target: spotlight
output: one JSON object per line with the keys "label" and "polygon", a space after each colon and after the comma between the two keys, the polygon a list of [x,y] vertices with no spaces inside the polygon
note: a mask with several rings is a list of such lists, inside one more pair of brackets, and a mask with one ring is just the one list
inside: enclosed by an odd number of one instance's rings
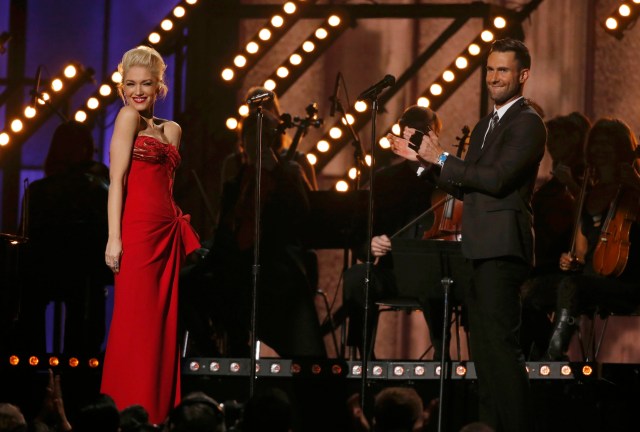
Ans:
{"label": "spotlight", "polygon": [[73,368],[77,367],[79,365],[79,361],[78,358],[74,357],[70,357],[68,362],[69,366]]}
{"label": "spotlight", "polygon": [[605,31],[618,39],[622,39],[624,32],[635,24],[640,14],[640,1],[636,0],[631,1],[633,2],[627,1],[624,2],[609,14],[601,24]]}
{"label": "spotlight", "polygon": [[9,364],[12,366],[16,366],[18,365],[20,361],[19,357],[15,355],[11,355],[9,358]]}

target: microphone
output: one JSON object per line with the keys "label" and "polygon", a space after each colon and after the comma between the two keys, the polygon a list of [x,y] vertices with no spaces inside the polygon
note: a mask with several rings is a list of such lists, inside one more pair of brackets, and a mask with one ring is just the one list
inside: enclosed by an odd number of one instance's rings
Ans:
{"label": "microphone", "polygon": [[395,78],[393,75],[387,74],[383,79],[366,90],[361,93],[358,97],[357,100],[371,99],[377,96],[380,92],[386,88],[395,85]]}
{"label": "microphone", "polygon": [[271,91],[264,91],[266,92],[259,93],[248,98],[247,100],[247,104],[259,104],[266,101],[271,99],[274,97],[274,93]]}
{"label": "microphone", "polygon": [[39,90],[41,77],[41,71],[42,67],[40,64],[37,69],[35,78],[34,83],[35,81],[34,87],[32,91],[33,99],[33,108],[36,108],[39,94]]}
{"label": "microphone", "polygon": [[331,97],[329,99],[331,103],[330,112],[330,116],[334,118],[338,103],[338,96],[340,80],[341,80],[342,76],[340,72],[338,72],[336,76],[335,84],[334,86],[334,90]]}

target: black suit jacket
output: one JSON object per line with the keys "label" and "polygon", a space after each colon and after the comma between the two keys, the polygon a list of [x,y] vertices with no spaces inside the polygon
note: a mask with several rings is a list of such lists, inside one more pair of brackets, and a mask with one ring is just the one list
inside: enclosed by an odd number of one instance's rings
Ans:
{"label": "black suit jacket", "polygon": [[532,264],[534,246],[532,220],[531,198],[539,164],[543,156],[546,139],[546,129],[542,120],[533,108],[528,105],[525,99],[521,99],[509,108],[482,144],[491,115],[482,119],[472,131],[468,152],[464,160],[452,156],[448,157],[440,173],[438,185],[464,202],[462,228],[462,249],[465,256],[471,259],[482,259],[506,256],[517,256]]}

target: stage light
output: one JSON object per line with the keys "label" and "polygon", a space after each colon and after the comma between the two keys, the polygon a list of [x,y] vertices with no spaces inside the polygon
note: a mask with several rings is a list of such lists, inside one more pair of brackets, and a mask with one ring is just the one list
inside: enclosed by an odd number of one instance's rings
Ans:
{"label": "stage light", "polygon": [[633,26],[637,20],[640,13],[640,0],[633,0],[632,2],[626,1],[621,4],[613,11],[609,14],[601,24],[605,31],[618,39],[622,39],[624,35],[624,31]]}
{"label": "stage light", "polygon": [[194,372],[198,371],[200,369],[200,365],[199,362],[195,361],[191,361],[189,365],[189,369]]}
{"label": "stage light", "polygon": [[356,103],[354,105],[354,109],[358,112],[363,112],[367,110],[368,108],[368,106],[366,102],[362,101],[356,101]]}
{"label": "stage light", "polygon": [[333,364],[331,368],[331,371],[333,375],[341,375],[343,370],[341,365],[337,364]]}
{"label": "stage light", "polygon": [[93,110],[98,108],[100,104],[97,98],[93,97],[90,97],[87,101],[87,106],[88,108]]}
{"label": "stage light", "polygon": [[273,91],[276,87],[276,82],[272,79],[267,79],[264,83],[264,87],[268,90]]}
{"label": "stage light", "polygon": [[470,54],[473,56],[477,56],[481,51],[480,46],[474,43],[473,43],[469,45],[468,50],[469,54]]}
{"label": "stage light", "polygon": [[39,362],[39,358],[36,356],[30,356],[28,361],[29,365],[33,366],[37,366]]}
{"label": "stage light", "polygon": [[342,135],[342,130],[338,127],[334,127],[330,129],[329,134],[331,138],[335,139],[339,139]]}
{"label": "stage light", "polygon": [[389,149],[391,146],[390,142],[387,137],[381,137],[378,142],[379,146],[384,149]]}
{"label": "stage light", "polygon": [[[241,55],[237,55],[234,59],[234,63],[237,67],[241,68],[245,66],[247,64],[247,60],[245,56]],[[229,69],[224,69],[227,70],[231,70]]]}
{"label": "stage light", "polygon": [[441,365],[437,365],[435,368],[435,374],[436,376],[440,376],[441,372]]}
{"label": "stage light", "polygon": [[79,110],[75,113],[74,118],[77,122],[78,122],[82,123],[86,121],[88,117],[86,112],[82,110]]}
{"label": "stage light", "polygon": [[16,366],[18,365],[20,361],[19,357],[15,355],[11,355],[9,358],[9,364],[12,366]]}
{"label": "stage light", "polygon": [[302,61],[302,57],[298,54],[294,54],[290,56],[289,60],[292,65],[299,65]]}
{"label": "stage light", "polygon": [[185,16],[185,9],[181,6],[176,6],[173,11],[173,15],[178,18],[181,18]]}
{"label": "stage light", "polygon": [[16,133],[20,132],[22,131],[24,126],[22,121],[18,119],[14,119],[11,123],[11,130]]}
{"label": "stage light", "polygon": [[392,372],[394,376],[403,376],[405,372],[405,371],[404,367],[400,366],[394,366],[393,371],[394,372]]}
{"label": "stage light", "polygon": [[442,86],[436,83],[434,84],[432,84],[430,88],[430,93],[435,96],[438,96],[442,94],[443,90]]}
{"label": "stage light", "polygon": [[328,36],[328,32],[323,28],[318,28],[315,33],[315,36],[319,39],[324,39]]}
{"label": "stage light", "polygon": [[349,190],[349,186],[347,182],[343,180],[340,180],[336,183],[335,188],[338,192],[346,192]]}
{"label": "stage light", "polygon": [[59,79],[53,79],[51,83],[51,87],[53,91],[58,92],[62,90],[63,88],[63,84],[61,80]]}
{"label": "stage light", "polygon": [[249,113],[249,109],[248,105],[244,104],[245,105],[241,105],[238,109],[238,113],[243,117],[247,117]]}
{"label": "stage light", "polygon": [[465,57],[461,56],[456,59],[455,64],[458,69],[465,69],[468,65],[468,61]]}
{"label": "stage light", "polygon": [[258,36],[261,40],[266,41],[270,39],[271,37],[271,31],[269,31],[269,30],[265,28],[259,31]]}
{"label": "stage light", "polygon": [[354,167],[353,167],[349,169],[348,173],[348,177],[353,180],[355,180],[357,176],[358,172],[358,170]]}
{"label": "stage light", "polygon": [[238,126],[238,120],[232,117],[226,120],[226,127],[231,130],[235,130]]}
{"label": "stage light", "polygon": [[455,78],[455,76],[453,72],[449,70],[446,70],[443,74],[442,76],[444,81],[449,82],[453,81]]}
{"label": "stage light", "polygon": [[151,32],[148,37],[148,41],[154,45],[159,43],[161,39],[161,35],[156,32]]}
{"label": "stage light", "polygon": [[422,107],[428,108],[430,104],[430,100],[427,98],[423,96],[424,97],[420,97],[417,101],[417,105],[421,106]]}
{"label": "stage light", "polygon": [[75,357],[71,357],[68,362],[69,366],[73,368],[77,367],[79,364],[79,360]]}
{"label": "stage light", "polygon": [[279,374],[281,371],[281,365],[278,363],[272,363],[270,366],[270,373],[275,374]]}
{"label": "stage light", "polygon": [[367,154],[366,156],[365,154],[365,162],[367,166],[371,166],[372,162],[372,158],[371,155]]}
{"label": "stage light", "polygon": [[461,377],[466,375],[467,373],[467,369],[465,365],[464,365],[461,364],[456,366],[455,371],[456,375]]}
{"label": "stage light", "polygon": [[229,371],[233,373],[238,373],[241,369],[241,367],[239,363],[237,362],[231,362],[229,366]]}
{"label": "stage light", "polygon": [[282,66],[277,69],[276,74],[281,78],[285,78],[288,76],[289,72],[289,71],[286,67]]}
{"label": "stage light", "polygon": [[220,371],[221,367],[220,363],[216,361],[212,361],[209,365],[209,370],[214,373]]}
{"label": "stage light", "polygon": [[312,52],[315,48],[315,46],[313,42],[309,41],[305,41],[302,45],[302,49],[306,52],[308,53]]}
{"label": "stage light", "polygon": [[96,368],[98,367],[100,363],[98,359],[96,358],[91,358],[88,360],[88,364],[90,368]]}
{"label": "stage light", "polygon": [[425,375],[426,371],[425,367],[421,365],[416,365],[414,368],[414,375],[417,376],[421,377]]}
{"label": "stage light", "polygon": [[394,123],[391,128],[391,132],[395,135],[397,136],[401,136],[401,132],[402,133],[400,125],[398,123]]}
{"label": "stage light", "polygon": [[51,356],[49,359],[49,365],[53,367],[57,367],[58,366],[60,362],[58,357],[55,356]]}
{"label": "stage light", "polygon": [[292,375],[296,375],[301,373],[302,369],[301,365],[297,363],[292,363],[290,369]]}
{"label": "stage light", "polygon": [[227,68],[223,70],[221,74],[222,78],[226,81],[229,81],[233,79],[234,77],[234,72],[232,69],[228,68]]}
{"label": "stage light", "polygon": [[171,20],[167,19],[166,19],[162,21],[160,25],[162,29],[166,31],[170,31],[173,27],[173,23]]}
{"label": "stage light", "polygon": [[375,365],[372,369],[372,375],[378,377],[383,375],[383,367],[379,365]]}
{"label": "stage light", "polygon": [[2,132],[1,134],[0,132],[0,146],[4,146],[8,144],[10,142],[10,138],[8,134],[6,132]]}
{"label": "stage light", "polygon": [[271,20],[271,24],[272,26],[277,28],[281,27],[284,23],[284,19],[279,15],[274,15]]}
{"label": "stage light", "polygon": [[115,84],[122,82],[123,78],[120,72],[116,71],[112,73],[111,77],[111,81]]}
{"label": "stage light", "polygon": [[[353,115],[347,113],[346,115],[341,118],[341,121],[346,127],[347,123],[350,125],[352,125],[353,124],[355,120],[353,116]],[[345,118],[346,116],[346,120]]]}
{"label": "stage light", "polygon": [[319,152],[323,153],[328,151],[330,147],[330,144],[325,140],[321,140],[316,144],[316,148]]}
{"label": "stage light", "polygon": [[484,42],[491,42],[494,38],[494,36],[492,32],[488,30],[486,30],[481,33],[481,37]]}
{"label": "stage light", "polygon": [[63,72],[64,76],[70,79],[70,78],[74,78],[77,74],[78,71],[77,70],[76,66],[72,65],[68,65],[64,70]]}
{"label": "stage light", "polygon": [[35,117],[36,113],[37,113],[35,108],[31,106],[27,106],[25,109],[24,114],[25,117],[30,119],[31,118]]}
{"label": "stage light", "polygon": [[314,364],[311,366],[311,370],[312,374],[317,375],[321,373],[322,369],[322,367],[318,364]]}
{"label": "stage light", "polygon": [[293,14],[296,10],[297,8],[295,3],[291,2],[288,2],[284,4],[283,9],[287,14]]}
{"label": "stage light", "polygon": [[542,376],[548,377],[551,373],[551,369],[549,365],[548,365],[545,364],[540,366],[539,373]]}
{"label": "stage light", "polygon": [[360,365],[353,365],[351,369],[351,374],[355,376],[360,376],[362,373],[362,366]]}
{"label": "stage light", "polygon": [[248,53],[253,54],[257,53],[259,50],[259,45],[255,42],[249,42],[245,48]]}
{"label": "stage light", "polygon": [[308,162],[312,165],[315,165],[317,162],[317,157],[315,154],[311,153],[307,153],[306,157],[307,157]]}
{"label": "stage light", "polygon": [[561,375],[566,376],[570,376],[572,373],[572,369],[570,365],[562,365],[560,371]]}
{"label": "stage light", "polygon": [[584,365],[582,368],[582,374],[585,376],[591,376],[593,373],[593,368],[589,365]]}
{"label": "stage light", "polygon": [[501,29],[505,28],[507,24],[507,22],[504,17],[499,16],[494,18],[493,23],[496,28]]}
{"label": "stage light", "polygon": [[337,27],[341,23],[341,19],[340,17],[336,15],[333,15],[329,17],[328,21],[329,25],[333,27]]}

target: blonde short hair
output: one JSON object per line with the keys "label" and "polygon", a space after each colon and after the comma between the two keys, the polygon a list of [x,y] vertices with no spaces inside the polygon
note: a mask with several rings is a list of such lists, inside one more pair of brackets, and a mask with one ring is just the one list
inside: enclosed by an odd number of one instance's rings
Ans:
{"label": "blonde short hair", "polygon": [[123,80],[117,85],[119,94],[124,100],[124,94],[123,90],[124,82],[124,77],[131,67],[138,66],[142,66],[149,69],[158,82],[158,96],[162,98],[166,96],[168,88],[165,82],[165,75],[166,65],[161,55],[153,48],[141,45],[128,51],[123,55],[122,60],[118,66],[118,70]]}

